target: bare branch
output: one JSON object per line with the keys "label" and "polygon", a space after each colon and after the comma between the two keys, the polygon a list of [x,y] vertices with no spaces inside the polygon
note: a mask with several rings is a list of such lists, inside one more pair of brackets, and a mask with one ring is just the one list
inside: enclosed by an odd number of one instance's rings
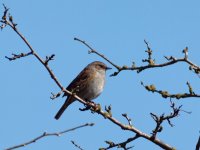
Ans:
{"label": "bare branch", "polygon": [[183,48],[182,54],[183,52],[185,56],[183,57],[186,59],[188,59],[188,48],[187,46],[184,50]]}
{"label": "bare branch", "polygon": [[192,95],[196,95],[195,92],[194,92],[192,87],[190,83],[189,82],[185,83],[187,84],[189,91],[190,94]]}
{"label": "bare branch", "polygon": [[9,8],[6,7],[4,3],[3,5],[4,9],[3,17],[2,15],[2,20],[6,20],[7,16],[7,15]]}
{"label": "bare branch", "polygon": [[180,62],[184,62],[188,64],[190,67],[190,69],[194,70],[196,74],[199,74],[200,72],[200,67],[198,66],[188,59],[188,49],[187,47],[183,50],[184,56],[183,58],[178,58],[178,59],[172,56],[169,57],[165,56],[164,56],[167,60],[168,61],[160,64],[156,64],[154,59],[152,59],[152,52],[153,52],[149,46],[149,45],[145,39],[144,41],[147,46],[147,50],[146,51],[148,54],[148,59],[144,59],[143,62],[148,62],[148,65],[136,67],[135,62],[133,62],[132,66],[127,66],[125,65],[121,67],[112,62],[111,60],[106,57],[102,54],[95,50],[88,44],[84,41],[80,39],[76,38],[73,39],[77,41],[78,41],[85,45],[86,46],[90,49],[89,53],[94,53],[96,54],[105,60],[117,69],[118,70],[109,76],[117,76],[121,71],[125,70],[130,71],[130,70],[134,71],[134,70],[138,72],[136,73],[139,73],[147,69],[153,68],[157,68],[169,66]]}
{"label": "bare branch", "polygon": [[89,102],[85,102],[84,100],[80,99],[78,99],[78,101],[91,108],[92,111],[99,114],[105,118],[109,120],[113,123],[120,127],[121,129],[130,131],[135,133],[140,137],[144,138],[150,141],[164,149],[169,150],[173,150],[175,149],[171,146],[163,142],[157,138],[154,138],[153,140],[152,136],[148,135],[149,134],[144,133],[135,127],[133,126],[129,126],[128,124],[128,126],[120,122],[116,119],[113,117],[109,115],[106,115],[109,113],[102,111],[104,110],[98,109],[100,108],[97,104]]}
{"label": "bare branch", "polygon": [[26,53],[14,54],[15,53],[11,54],[14,56],[12,57],[5,56],[5,58],[6,58],[10,61],[12,61],[16,59],[17,59],[28,56],[33,54],[34,53],[30,52],[28,53],[24,54]]}
{"label": "bare branch", "polygon": [[101,148],[98,150],[107,150],[115,147],[120,148],[124,148],[122,149],[127,150],[133,148],[133,146],[127,147],[127,143],[128,144],[133,141],[137,139],[138,138],[140,137],[136,134],[135,136],[127,139],[126,141],[118,143],[115,143],[111,141],[105,141],[107,145],[108,143],[109,146],[105,148]]}
{"label": "bare branch", "polygon": [[76,130],[80,128],[82,128],[88,126],[92,126],[95,124],[93,123],[87,123],[82,125],[69,129],[59,132],[49,133],[45,132],[39,136],[35,138],[34,138],[31,140],[22,144],[17,145],[9,148],[4,149],[6,150],[11,150],[26,146],[30,144],[34,143],[43,138],[49,136],[60,136],[68,132]]}
{"label": "bare branch", "polygon": [[71,141],[73,145],[79,149],[80,150],[85,150],[83,149],[73,141]]}
{"label": "bare branch", "polygon": [[174,103],[170,100],[171,105],[169,106],[172,108],[172,112],[168,115],[166,115],[163,113],[162,115],[158,116],[152,113],[150,113],[151,116],[156,123],[156,127],[153,129],[152,134],[152,138],[154,139],[156,137],[157,133],[162,131],[163,129],[163,127],[161,126],[164,121],[167,121],[170,126],[172,127],[175,126],[171,123],[171,119],[175,118],[175,117],[179,116],[179,113],[181,110],[182,105],[178,107],[175,106],[175,103]]}
{"label": "bare branch", "polygon": [[50,55],[52,56],[46,56],[46,60],[44,61],[45,65],[48,65],[48,62],[52,60],[54,60],[55,54]]}
{"label": "bare branch", "polygon": [[[51,77],[56,83],[60,89],[64,92],[69,93],[67,94],[72,94],[72,93],[66,90],[60,83],[57,79],[55,75],[54,75],[52,71],[48,65],[48,61],[54,57],[54,55],[50,56],[48,60],[47,58],[46,61],[43,61],[42,59],[36,52],[32,47],[24,36],[20,33],[16,27],[16,23],[13,23],[13,18],[12,16],[12,20],[10,16],[8,21],[7,16],[3,18],[5,19],[0,21],[7,25],[11,27],[24,42],[28,47],[30,50],[31,51],[27,54],[31,53],[30,54],[34,55],[41,64],[46,68],[49,73]],[[18,56],[19,58],[21,57],[19,56]],[[7,59],[9,59],[8,56]],[[11,57],[10,59],[12,59]]]}
{"label": "bare branch", "polygon": [[146,62],[148,62],[148,65],[151,66],[155,64],[155,58],[153,61],[152,56],[153,52],[150,47],[148,42],[145,40],[144,41],[147,47],[147,50],[145,51],[148,55],[148,59],[144,59],[141,61]]}
{"label": "bare branch", "polygon": [[112,62],[102,54],[101,54],[95,50],[88,44],[84,41],[77,38],[75,38],[73,39],[82,43],[90,49],[91,50],[87,52],[92,53],[94,53],[101,57],[111,64],[113,66],[118,69],[119,69],[121,68]]}
{"label": "bare branch", "polygon": [[192,88],[192,87],[189,82],[186,83],[188,87],[189,93],[183,93],[171,94],[167,91],[163,90],[157,90],[155,85],[151,84],[152,85],[144,85],[143,81],[142,83],[141,81],[141,85],[145,87],[146,90],[151,92],[160,94],[163,98],[174,98],[178,99],[189,98],[193,97],[194,98],[200,98],[200,94],[195,94],[195,93]]}

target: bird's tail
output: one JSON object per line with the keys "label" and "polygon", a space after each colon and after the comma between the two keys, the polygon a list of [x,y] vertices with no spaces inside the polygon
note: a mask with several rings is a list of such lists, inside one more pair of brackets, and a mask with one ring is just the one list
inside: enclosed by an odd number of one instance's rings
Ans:
{"label": "bird's tail", "polygon": [[69,96],[67,99],[60,109],[55,116],[55,119],[58,120],[61,116],[63,113],[67,108],[70,104],[74,102],[74,98],[72,97],[70,98]]}

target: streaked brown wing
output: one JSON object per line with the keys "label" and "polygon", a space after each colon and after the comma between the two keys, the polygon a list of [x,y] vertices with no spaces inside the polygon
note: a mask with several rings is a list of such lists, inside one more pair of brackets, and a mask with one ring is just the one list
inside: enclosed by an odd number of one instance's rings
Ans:
{"label": "streaked brown wing", "polygon": [[[78,86],[81,86],[79,90],[82,90],[80,89],[84,88],[85,84],[82,84],[89,78],[89,74],[85,72],[88,72],[88,69],[86,68],[83,69],[85,70],[82,70],[76,78],[70,83],[66,89],[70,91],[75,90],[77,90],[75,89],[80,87]],[[68,95],[64,94],[63,97]]]}

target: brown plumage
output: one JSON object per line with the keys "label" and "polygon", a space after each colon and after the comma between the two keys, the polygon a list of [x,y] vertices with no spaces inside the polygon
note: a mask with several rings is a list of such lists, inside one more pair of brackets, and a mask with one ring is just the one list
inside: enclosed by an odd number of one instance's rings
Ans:
{"label": "brown plumage", "polygon": [[[78,96],[86,101],[90,101],[94,99],[100,95],[103,90],[105,82],[105,74],[107,69],[110,69],[104,63],[97,61],[95,61],[86,66],[79,74],[69,85],[66,89],[74,93]],[[69,105],[72,104],[75,100],[76,99],[72,96],[68,96],[68,97],[65,102],[57,113],[55,117],[55,119],[59,119],[60,117]],[[67,96],[65,93],[63,96]]]}

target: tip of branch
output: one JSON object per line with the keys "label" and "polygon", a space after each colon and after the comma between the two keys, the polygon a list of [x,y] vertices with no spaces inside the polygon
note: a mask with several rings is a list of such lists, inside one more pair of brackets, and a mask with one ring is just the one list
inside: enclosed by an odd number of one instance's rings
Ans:
{"label": "tip of branch", "polygon": [[5,4],[3,2],[2,6],[3,4],[4,9],[10,9],[8,8],[7,8]]}

